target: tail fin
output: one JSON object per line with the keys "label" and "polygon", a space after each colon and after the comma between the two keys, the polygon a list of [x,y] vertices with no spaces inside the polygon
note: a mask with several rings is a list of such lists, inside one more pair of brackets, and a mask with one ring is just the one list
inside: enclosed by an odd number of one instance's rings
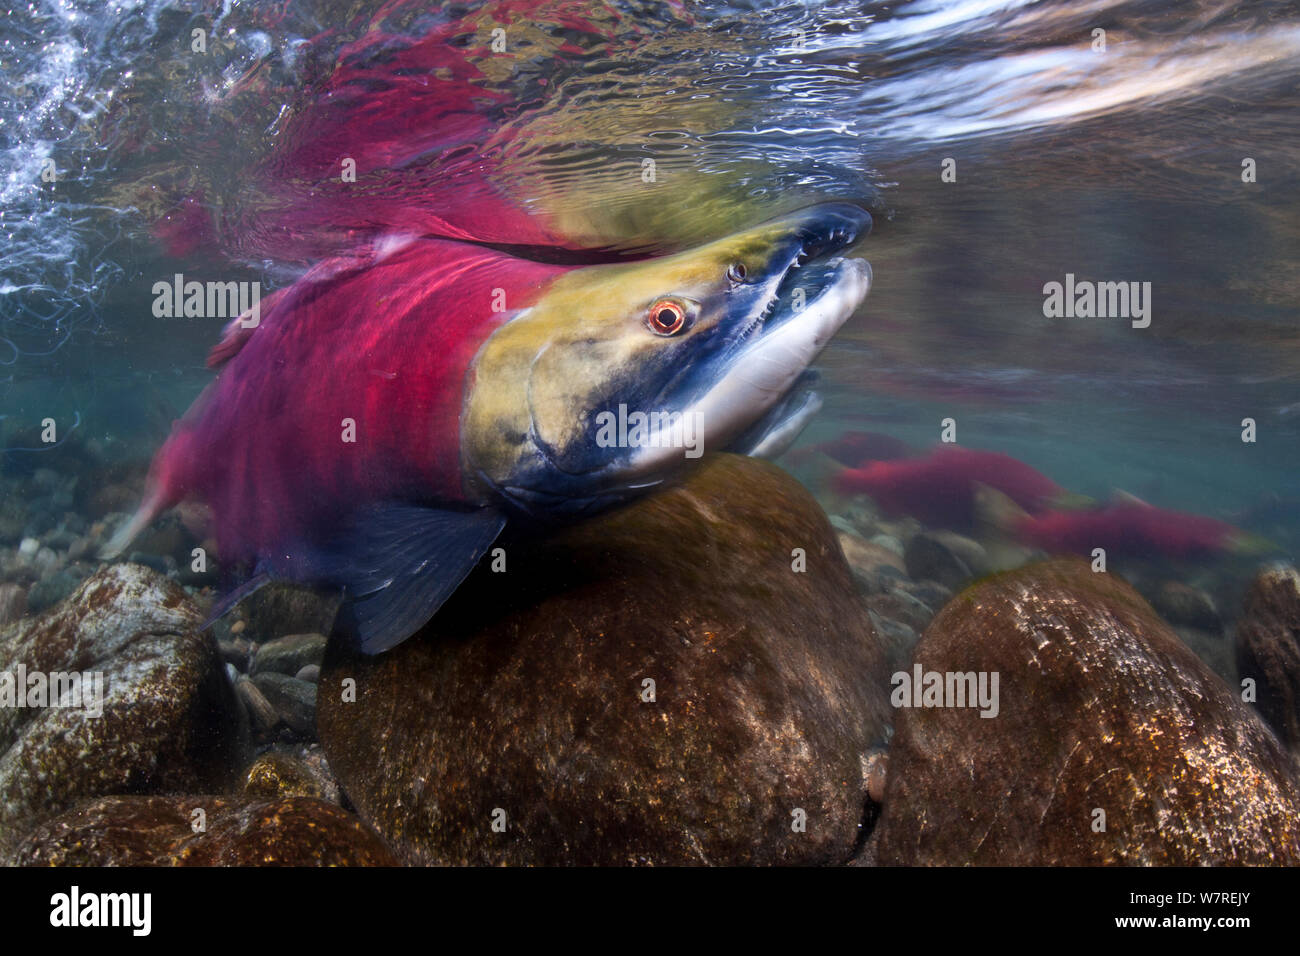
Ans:
{"label": "tail fin", "polygon": [[974,482],[974,514],[976,529],[1010,537],[1022,520],[1028,517],[1028,513],[1005,494],[990,486],[979,482]]}
{"label": "tail fin", "polygon": [[1228,537],[1227,546],[1228,550],[1233,553],[1248,556],[1259,556],[1282,550],[1276,542],[1256,533],[1239,530]]}
{"label": "tail fin", "polygon": [[172,435],[156,455],[146,480],[144,497],[137,510],[127,522],[115,531],[99,552],[100,559],[107,561],[115,559],[130,545],[132,541],[162,513],[178,503],[184,496],[183,491],[184,485],[178,473],[177,464],[184,459],[182,452],[184,439],[182,434],[174,428]]}

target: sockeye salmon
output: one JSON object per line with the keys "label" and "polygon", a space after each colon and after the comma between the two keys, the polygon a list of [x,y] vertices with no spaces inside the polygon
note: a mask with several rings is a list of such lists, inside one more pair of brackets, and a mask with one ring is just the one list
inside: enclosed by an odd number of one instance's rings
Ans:
{"label": "sockeye salmon", "polygon": [[[689,251],[650,260],[579,267],[531,262],[476,243],[429,237],[388,238],[351,257],[328,259],[264,304],[256,329],[233,322],[211,358],[218,375],[179,422],[153,462],[141,508],[105,547],[104,557],[114,557],[161,512],[189,498],[209,505],[222,561],[255,566],[250,588],[275,577],[341,589],[345,602],[338,626],[370,654],[393,647],[427,622],[512,520],[542,526],[615,507],[657,486],[690,461],[673,438],[683,421],[699,424],[695,442],[710,450],[761,451],[806,418],[810,402],[801,391],[807,367],[867,294],[872,274],[865,260],[839,256],[870,229],[870,216],[856,205],[827,202]],[[655,422],[637,441],[610,442],[609,417],[631,412]]]}
{"label": "sockeye salmon", "polygon": [[932,526],[963,530],[971,529],[975,516],[975,493],[978,485],[993,487],[1032,514],[1055,502],[1078,500],[1041,472],[1006,454],[951,445],[939,445],[923,457],[871,462],[861,467],[846,469],[835,477],[835,487],[843,494],[866,493],[888,514],[914,516]]}
{"label": "sockeye salmon", "polygon": [[1256,554],[1275,549],[1275,545],[1263,538],[1207,516],[1156,507],[1123,494],[1105,505],[1074,511],[1051,510],[1033,515],[1025,513],[1003,494],[985,485],[977,489],[977,505],[983,521],[1007,534],[1020,543],[1052,553],[1073,553],[1087,556],[1100,547],[1110,556],[1180,560],[1206,560],[1232,554]]}

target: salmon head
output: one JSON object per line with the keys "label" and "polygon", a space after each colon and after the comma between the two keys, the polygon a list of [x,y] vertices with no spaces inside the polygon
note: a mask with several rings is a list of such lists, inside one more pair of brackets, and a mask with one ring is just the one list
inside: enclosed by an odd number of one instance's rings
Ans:
{"label": "salmon head", "polygon": [[706,450],[752,451],[771,437],[791,433],[815,404],[802,391],[809,365],[868,293],[872,271],[865,260],[841,255],[871,228],[869,213],[851,204],[829,203],[805,209],[688,251],[652,260],[577,268],[556,279],[541,298],[493,333],[478,351],[470,370],[461,427],[462,470],[476,498],[505,503],[511,510],[544,519],[601,510],[652,488]]}

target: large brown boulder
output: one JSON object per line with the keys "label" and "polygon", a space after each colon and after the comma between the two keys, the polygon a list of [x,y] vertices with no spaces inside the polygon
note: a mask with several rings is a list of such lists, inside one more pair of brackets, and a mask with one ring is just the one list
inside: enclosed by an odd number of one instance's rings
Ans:
{"label": "large brown boulder", "polygon": [[870,849],[875,861],[888,864],[1165,865],[1300,863],[1300,786],[1290,755],[1239,696],[1195,656],[1132,588],[1112,574],[1094,574],[1087,563],[1074,559],[1041,563],[985,580],[956,596],[936,617],[916,647],[913,666],[943,676],[969,672],[999,675],[996,716],[984,717],[978,707],[900,706],[890,753],[883,812]]}
{"label": "large brown boulder", "polygon": [[1237,663],[1241,676],[1255,680],[1256,701],[1259,712],[1293,752],[1300,752],[1300,576],[1294,567],[1282,566],[1265,570],[1257,576],[1246,597],[1244,612],[1236,628]]}
{"label": "large brown boulder", "polygon": [[187,792],[219,789],[228,783],[242,758],[237,705],[211,636],[197,632],[202,616],[182,588],[158,573],[138,565],[122,564],[104,568],[81,584],[69,598],[40,616],[25,618],[0,634],[0,850],[39,819],[64,811],[85,798],[109,794]]}
{"label": "large brown boulder", "polygon": [[361,657],[332,641],[320,677],[317,725],[328,760],[358,812],[408,861],[423,863],[622,864],[831,863],[852,855],[864,809],[863,757],[882,734],[886,712],[882,656],[829,522],[804,488],[771,464],[721,455],[676,487],[546,539],[508,544],[504,573],[483,564],[423,633],[378,658]]}
{"label": "large brown boulder", "polygon": [[295,796],[269,800],[207,796],[122,796],[101,798],[41,824],[18,845],[5,863],[23,866],[393,866],[398,864],[381,840],[352,814],[331,803],[311,797]]}

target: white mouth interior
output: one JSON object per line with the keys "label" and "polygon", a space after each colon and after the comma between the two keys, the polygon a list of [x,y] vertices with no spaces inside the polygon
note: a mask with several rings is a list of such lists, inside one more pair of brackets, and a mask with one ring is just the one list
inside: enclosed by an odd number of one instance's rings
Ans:
{"label": "white mouth interior", "polygon": [[[703,449],[719,449],[746,427],[760,418],[789,390],[866,296],[871,284],[871,268],[865,259],[839,260],[834,278],[814,300],[774,329],[759,335],[737,358],[725,376],[683,413],[697,423]],[[653,468],[683,455],[681,449],[653,443],[638,450],[631,463],[638,469]]]}

